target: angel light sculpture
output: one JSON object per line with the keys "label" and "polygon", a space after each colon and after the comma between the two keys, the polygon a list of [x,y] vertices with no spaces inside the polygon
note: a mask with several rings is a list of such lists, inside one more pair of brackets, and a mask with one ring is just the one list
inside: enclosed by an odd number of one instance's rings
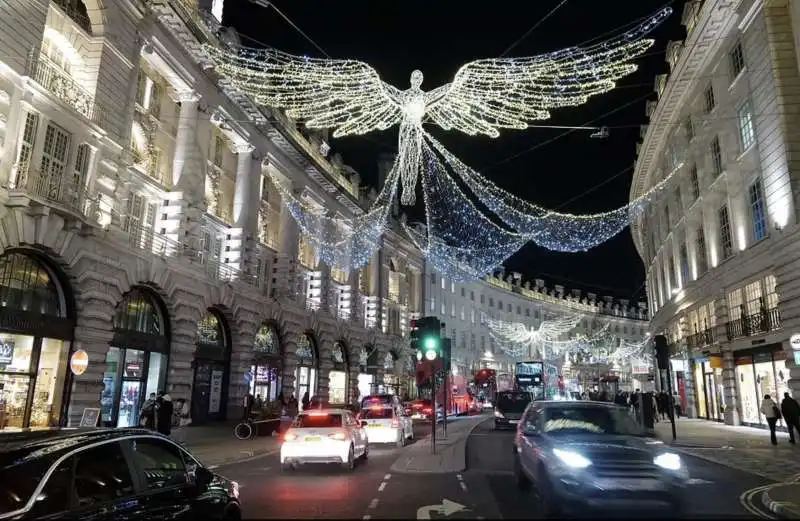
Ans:
{"label": "angel light sculpture", "polygon": [[253,97],[258,104],[286,110],[287,116],[304,121],[308,128],[334,129],[333,136],[361,135],[399,125],[398,155],[396,163],[402,187],[401,202],[407,206],[415,203],[415,191],[423,161],[423,124],[431,122],[446,130],[456,130],[466,134],[498,137],[501,129],[525,129],[537,121],[548,119],[552,109],[581,105],[590,97],[614,89],[616,81],[637,69],[630,61],[645,52],[654,42],[643,38],[672,13],[671,8],[665,7],[646,19],[646,21],[616,37],[588,47],[574,47],[530,57],[516,58],[482,59],[467,63],[458,70],[452,82],[427,92],[422,90],[423,74],[417,70],[411,72],[410,89],[401,90],[382,81],[375,69],[361,61],[345,59],[318,59],[292,55],[273,49],[257,49],[235,46],[226,49],[205,45],[218,70],[238,88]]}

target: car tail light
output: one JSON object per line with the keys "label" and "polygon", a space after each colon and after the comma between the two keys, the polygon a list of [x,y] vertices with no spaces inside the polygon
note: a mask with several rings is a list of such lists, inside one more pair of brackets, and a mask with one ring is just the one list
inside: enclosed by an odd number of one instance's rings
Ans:
{"label": "car tail light", "polygon": [[432,408],[425,408],[424,407],[423,412],[427,414],[431,414],[432,412]]}
{"label": "car tail light", "polygon": [[328,416],[328,412],[311,411],[307,413],[304,413],[308,415],[309,416]]}
{"label": "car tail light", "polygon": [[297,437],[294,433],[290,432],[288,432],[284,434],[284,441],[292,441],[297,439]]}
{"label": "car tail light", "polygon": [[336,440],[343,441],[347,438],[346,437],[345,433],[341,432],[337,432],[329,435],[329,438]]}
{"label": "car tail light", "polygon": [[400,427],[400,423],[398,419],[392,419],[392,420],[391,424],[392,428],[398,428]]}

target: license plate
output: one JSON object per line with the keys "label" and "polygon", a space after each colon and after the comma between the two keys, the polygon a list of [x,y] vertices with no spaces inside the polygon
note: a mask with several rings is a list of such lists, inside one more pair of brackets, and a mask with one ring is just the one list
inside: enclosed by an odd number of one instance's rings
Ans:
{"label": "license plate", "polygon": [[379,428],[383,426],[380,424],[374,423],[372,424],[368,424],[368,427],[371,428]]}
{"label": "license plate", "polygon": [[319,436],[313,436],[309,437],[305,437],[305,441],[310,442],[316,442],[321,441],[321,437]]}
{"label": "license plate", "polygon": [[643,479],[639,480],[635,479],[613,479],[605,478],[599,480],[598,485],[600,489],[607,490],[645,491],[655,491],[662,490],[663,486],[660,481],[651,479]]}
{"label": "license plate", "polygon": [[509,420],[509,423],[512,424],[517,424],[518,422],[518,420]]}

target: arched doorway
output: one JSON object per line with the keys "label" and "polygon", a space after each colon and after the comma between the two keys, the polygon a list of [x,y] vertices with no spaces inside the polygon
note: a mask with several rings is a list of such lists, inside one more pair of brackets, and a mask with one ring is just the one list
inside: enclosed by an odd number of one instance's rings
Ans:
{"label": "arched doorway", "polygon": [[347,404],[349,400],[348,392],[349,384],[349,362],[347,356],[347,350],[343,341],[336,341],[331,350],[331,355],[333,367],[329,374],[329,403],[334,404]]}
{"label": "arched doorway", "polygon": [[358,383],[359,403],[363,397],[377,393],[378,389],[377,375],[378,363],[378,349],[371,345],[363,346],[359,351],[359,358],[358,362],[359,366]]}
{"label": "arched doorway", "polygon": [[400,381],[397,372],[398,355],[393,349],[385,355],[383,362],[384,375],[383,380],[383,391],[389,394],[396,395],[400,395]]}
{"label": "arched doorway", "polygon": [[229,373],[230,347],[230,334],[224,317],[217,309],[208,309],[198,323],[198,332],[197,347],[195,353],[191,408],[192,422],[198,424],[225,419]]}
{"label": "arched doorway", "polygon": [[126,293],[117,308],[114,320],[114,336],[106,356],[106,368],[103,379],[104,389],[101,400],[102,420],[105,425],[119,427],[138,426],[141,406],[152,395],[166,388],[169,352],[169,336],[167,314],[164,304],[152,289],[139,285]]}
{"label": "arched doorway", "polygon": [[300,335],[296,348],[297,366],[295,373],[295,395],[298,401],[302,401],[303,396],[308,392],[309,398],[313,398],[317,392],[318,356],[317,345],[313,333],[307,332]]}
{"label": "arched doorway", "polygon": [[69,400],[69,352],[75,324],[73,296],[63,275],[38,254],[14,251],[0,256],[0,429],[12,428],[57,426],[64,423]]}
{"label": "arched doorway", "polygon": [[264,403],[269,403],[277,399],[281,389],[282,373],[282,357],[283,349],[276,325],[272,322],[264,322],[260,327],[256,334],[253,347],[253,363],[249,372],[245,377],[251,394],[255,397],[260,397]]}

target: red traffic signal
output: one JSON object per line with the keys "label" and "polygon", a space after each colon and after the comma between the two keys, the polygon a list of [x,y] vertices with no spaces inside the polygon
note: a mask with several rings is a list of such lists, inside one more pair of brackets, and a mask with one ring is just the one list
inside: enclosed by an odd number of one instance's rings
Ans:
{"label": "red traffic signal", "polygon": [[413,329],[417,329],[417,321],[416,319],[412,319],[411,321],[410,319],[410,328]]}

